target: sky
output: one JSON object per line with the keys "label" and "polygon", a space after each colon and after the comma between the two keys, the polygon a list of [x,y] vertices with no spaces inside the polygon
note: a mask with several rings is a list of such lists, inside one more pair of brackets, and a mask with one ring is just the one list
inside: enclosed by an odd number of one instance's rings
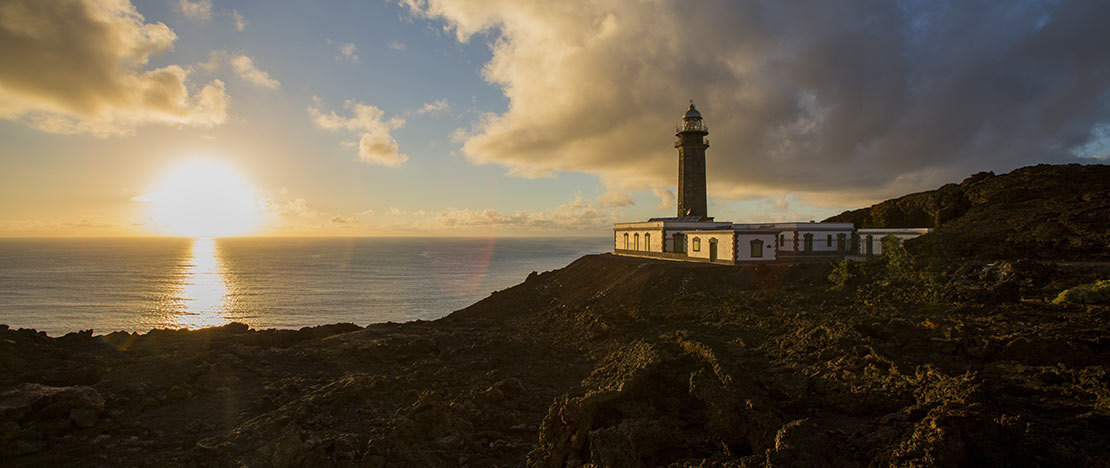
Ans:
{"label": "sky", "polygon": [[[1110,153],[1110,32],[1110,1],[676,1],[420,0],[321,1],[143,0],[2,0],[0,4],[0,202],[0,237],[165,235],[169,205],[157,205],[169,186],[181,186],[199,211],[218,211],[231,199],[250,199],[259,217],[243,234],[317,236],[606,236],[612,223],[673,215],[678,152],[673,147],[674,125],[693,99],[710,128],[707,158],[710,216],[740,222],[811,220],[959,180],[981,170],[999,173],[1036,163],[1104,163]],[[196,160],[228,170],[202,181],[180,178]]]}

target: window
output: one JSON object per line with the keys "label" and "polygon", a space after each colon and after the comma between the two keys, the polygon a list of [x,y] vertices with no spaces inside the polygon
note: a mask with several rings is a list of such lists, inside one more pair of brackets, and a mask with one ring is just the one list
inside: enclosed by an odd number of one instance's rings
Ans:
{"label": "window", "polygon": [[785,246],[785,238],[784,234],[780,234],[779,239],[779,247],[781,248]]}
{"label": "window", "polygon": [[635,251],[640,249],[639,244],[640,246],[639,238],[639,234],[637,233],[635,234],[634,235],[634,247]]}
{"label": "window", "polygon": [[650,234],[645,234],[644,238],[645,240],[645,248],[646,252],[651,250],[650,241]]}
{"label": "window", "polygon": [[826,240],[826,246],[828,247],[832,247],[832,235],[830,234],[828,234]]}
{"label": "window", "polygon": [[813,249],[813,234],[809,233],[804,235],[804,252],[811,252]]}
{"label": "window", "polygon": [[751,241],[751,258],[762,258],[763,254],[763,240],[756,239]]}
{"label": "window", "polygon": [[623,235],[624,245],[624,249],[627,250],[629,249],[629,237],[628,233],[624,233]]}
{"label": "window", "polygon": [[700,252],[700,238],[696,237],[692,239],[692,251],[696,252]]}

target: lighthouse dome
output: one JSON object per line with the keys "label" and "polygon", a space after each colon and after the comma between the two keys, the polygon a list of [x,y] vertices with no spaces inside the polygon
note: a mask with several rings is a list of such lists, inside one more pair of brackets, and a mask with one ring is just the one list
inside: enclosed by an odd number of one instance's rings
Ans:
{"label": "lighthouse dome", "polygon": [[698,119],[702,119],[700,112],[696,109],[693,103],[691,103],[689,108],[686,112],[683,117],[684,120]]}

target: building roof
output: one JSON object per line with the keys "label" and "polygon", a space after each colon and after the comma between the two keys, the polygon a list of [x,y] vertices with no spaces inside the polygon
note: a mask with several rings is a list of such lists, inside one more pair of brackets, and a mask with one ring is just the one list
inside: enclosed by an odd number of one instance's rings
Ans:
{"label": "building roof", "polygon": [[765,229],[786,231],[786,230],[809,231],[835,231],[850,230],[854,229],[853,223],[827,223],[805,222],[785,222],[783,223],[765,223],[761,224],[741,223],[734,223],[732,228],[737,229],[748,230],[753,229],[760,230]]}
{"label": "building roof", "polygon": [[[683,216],[681,217],[660,217],[650,218],[647,222],[657,222],[661,221],[674,222],[699,222],[703,221],[703,217],[699,216]],[[713,220],[710,217],[709,220]]]}
{"label": "building roof", "polygon": [[868,228],[864,229],[858,229],[857,231],[864,234],[871,233],[893,233],[916,234],[924,234],[932,232],[933,228]]}

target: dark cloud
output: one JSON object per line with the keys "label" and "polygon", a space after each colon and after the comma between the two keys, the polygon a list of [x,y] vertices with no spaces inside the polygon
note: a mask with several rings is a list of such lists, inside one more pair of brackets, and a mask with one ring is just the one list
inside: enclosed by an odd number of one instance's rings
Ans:
{"label": "dark cloud", "polygon": [[1110,121],[1110,32],[1102,18],[1110,18],[1110,2],[1100,1],[846,1],[830,2],[788,1],[614,2],[573,6],[544,1],[405,0],[418,15],[441,20],[463,40],[486,31],[498,37],[483,75],[502,88],[511,102],[505,114],[489,115],[463,136],[463,152],[474,162],[503,164],[516,174],[543,174],[552,171],[587,171],[601,174],[607,185],[645,188],[674,185],[674,157],[670,133],[688,98],[694,98],[710,124],[709,179],[714,195],[737,198],[788,191],[875,196],[931,187],[981,169],[1004,170],[1034,162],[1067,162]]}

